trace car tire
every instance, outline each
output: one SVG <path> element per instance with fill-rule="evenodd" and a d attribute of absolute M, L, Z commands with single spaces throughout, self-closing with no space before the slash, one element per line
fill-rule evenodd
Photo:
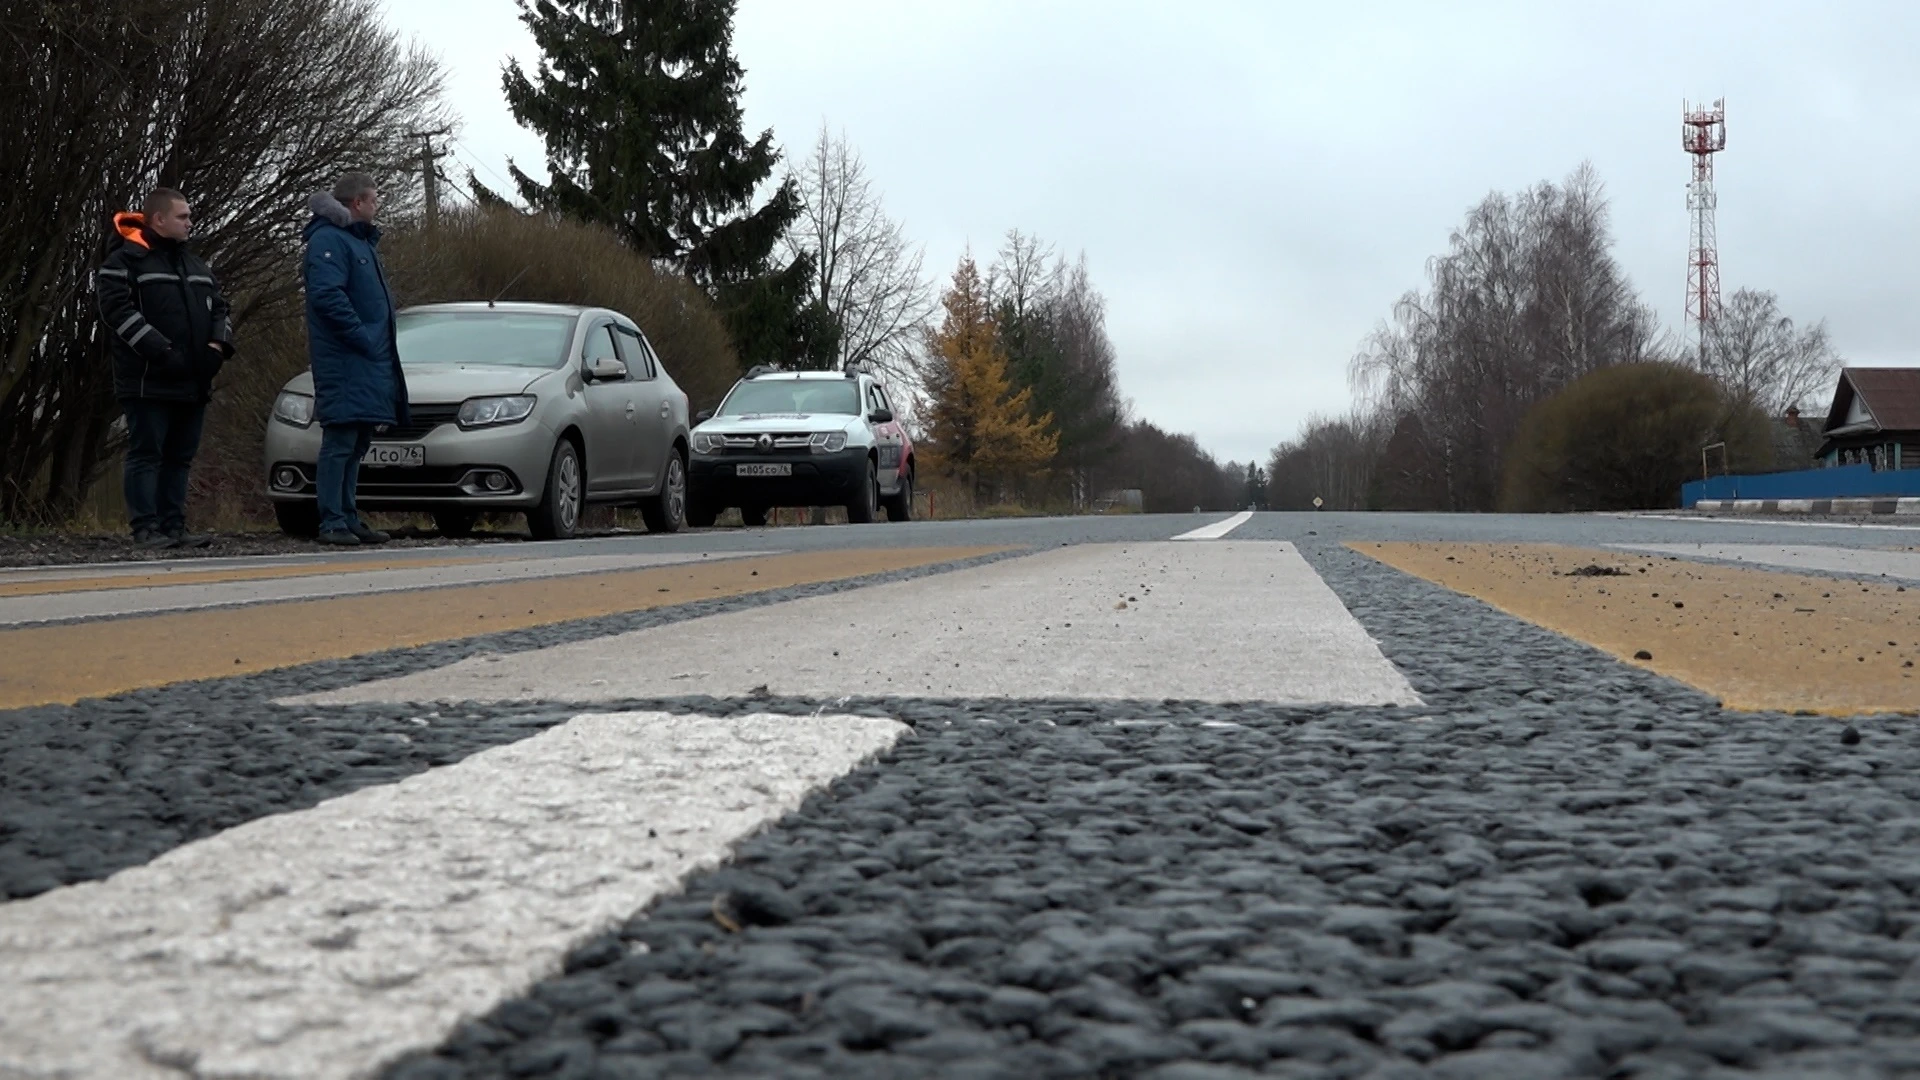
<path fill-rule="evenodd" d="M 769 508 L 765 506 L 742 506 L 740 509 L 743 525 L 747 527 L 765 527 Z"/>
<path fill-rule="evenodd" d="M 577 530 L 583 508 L 584 482 L 579 453 L 570 439 L 563 438 L 557 442 L 550 462 L 545 489 L 540 504 L 527 513 L 529 530 L 536 540 L 570 539 Z"/>
<path fill-rule="evenodd" d="M 864 498 L 845 506 L 849 524 L 871 523 L 876 519 L 879 499 L 875 464 L 872 458 L 866 459 L 864 481 Z"/>
<path fill-rule="evenodd" d="M 317 504 L 309 502 L 275 502 L 274 509 L 277 525 L 284 534 L 294 538 L 311 539 L 317 536 L 319 531 L 319 516 Z"/>
<path fill-rule="evenodd" d="M 463 539 L 471 536 L 479 516 L 477 512 L 469 510 L 454 509 L 450 510 L 433 511 L 432 515 L 436 530 L 443 539 Z"/>
<path fill-rule="evenodd" d="M 658 494 L 642 500 L 640 507 L 642 519 L 650 533 L 675 533 L 688 523 L 687 472 L 684 458 L 677 447 L 670 451 L 666 474 Z"/>
<path fill-rule="evenodd" d="M 885 507 L 889 522 L 903 522 L 911 520 L 913 501 L 913 477 L 910 471 L 901 477 L 899 489 L 894 495 L 885 499 Z"/>
<path fill-rule="evenodd" d="M 689 528 L 708 528 L 713 526 L 718 516 L 715 508 L 704 504 L 688 501 L 686 515 L 686 523 Z"/>

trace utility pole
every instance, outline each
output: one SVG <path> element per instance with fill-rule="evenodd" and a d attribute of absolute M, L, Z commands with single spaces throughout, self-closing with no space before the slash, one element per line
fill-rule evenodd
<path fill-rule="evenodd" d="M 433 138 L 451 135 L 451 128 L 441 128 L 436 130 L 408 132 L 409 136 L 421 139 L 420 169 L 422 173 L 426 226 L 430 230 L 438 226 L 439 215 L 439 192 L 437 160 L 441 153 L 433 146 Z"/>
<path fill-rule="evenodd" d="M 426 225 L 429 230 L 437 229 L 439 212 L 437 162 L 431 136 L 423 133 L 422 138 L 422 167 L 424 186 Z"/>

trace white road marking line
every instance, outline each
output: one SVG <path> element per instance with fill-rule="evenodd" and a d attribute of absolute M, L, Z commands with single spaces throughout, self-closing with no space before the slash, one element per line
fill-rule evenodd
<path fill-rule="evenodd" d="M 658 554 L 654 553 L 502 560 L 468 564 L 326 573 L 304 576 L 158 585 L 0 598 L 0 627 L 61 620 L 163 613 L 213 607 L 285 602 L 464 585 L 497 584 L 585 574 L 642 569 L 704 561 L 701 554 Z M 774 553 L 770 552 L 730 552 L 703 557 L 706 562 Z"/>
<path fill-rule="evenodd" d="M 624 700 L 690 695 L 745 696 L 764 684 L 772 694 L 835 700 L 847 695 L 919 697 L 1186 700 L 1418 705 L 1418 695 L 1305 560 L 1287 543 L 1238 541 L 1186 544 L 1166 542 L 1078 545 L 930 577 L 819 596 L 535 651 L 473 658 L 441 669 L 293 699 L 295 705 L 389 701 Z"/>
<path fill-rule="evenodd" d="M 907 728 L 893 721 L 849 716 L 707 718 L 646 714 L 585 715 L 553 730 L 399 782 L 239 826 L 98 882 L 72 886 L 0 907 L 0 1076 L 333 1078 L 366 1075 L 405 1052 L 435 1046 L 460 1022 L 554 974 L 569 948 L 631 915 L 696 871 L 723 862 L 733 843 L 796 808 L 807 795 L 890 747 Z"/>
<path fill-rule="evenodd" d="M 1239 513 L 1227 519 L 1175 536 L 1172 540 L 1215 540 L 1223 538 L 1248 521 L 1253 517 L 1253 511 L 1249 510 Z"/>
<path fill-rule="evenodd" d="M 1920 581 L 1920 553 L 1805 545 L 1698 544 L 1613 544 L 1608 546 L 1620 551 L 1694 559 L 1710 559 L 1797 570 L 1809 570 L 1885 577 L 1902 581 Z"/>
<path fill-rule="evenodd" d="M 1608 515 L 1629 520 L 1654 520 L 1687 522 L 1692 523 L 1737 525 L 1752 528 L 1772 527 L 1779 526 L 1801 528 L 1848 529 L 1865 530 L 1920 531 L 1920 524 L 1911 525 L 1868 523 L 1807 521 L 1727 517 L 1692 517 L 1668 514 L 1639 514 L 1621 513 Z"/>

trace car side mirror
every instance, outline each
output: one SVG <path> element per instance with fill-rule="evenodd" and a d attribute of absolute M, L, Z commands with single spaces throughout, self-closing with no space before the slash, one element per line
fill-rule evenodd
<path fill-rule="evenodd" d="M 586 372 L 593 381 L 624 379 L 627 373 L 625 366 L 619 359 L 611 357 L 600 357 L 590 362 Z"/>
<path fill-rule="evenodd" d="M 883 424 L 892 422 L 894 418 L 893 414 L 890 409 L 883 408 L 879 408 L 872 411 L 869 415 L 869 420 L 874 423 L 878 423 Z"/>
<path fill-rule="evenodd" d="M 712 418 L 714 414 L 713 410 L 703 410 L 697 413 L 695 419 L 695 424 L 703 423 Z"/>

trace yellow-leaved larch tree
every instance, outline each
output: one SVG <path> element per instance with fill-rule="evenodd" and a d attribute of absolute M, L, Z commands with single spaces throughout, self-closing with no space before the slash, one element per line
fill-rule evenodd
<path fill-rule="evenodd" d="M 930 401 L 928 415 L 929 456 L 934 467 L 966 483 L 977 500 L 997 496 L 1008 480 L 1045 470 L 1058 451 L 1058 435 L 1051 430 L 1052 414 L 1035 417 L 1030 412 L 1031 389 L 1013 390 L 1006 353 L 1001 346 L 990 293 L 970 254 L 963 257 L 942 300 L 944 315 L 940 328 L 931 335 L 926 383 Z"/>

